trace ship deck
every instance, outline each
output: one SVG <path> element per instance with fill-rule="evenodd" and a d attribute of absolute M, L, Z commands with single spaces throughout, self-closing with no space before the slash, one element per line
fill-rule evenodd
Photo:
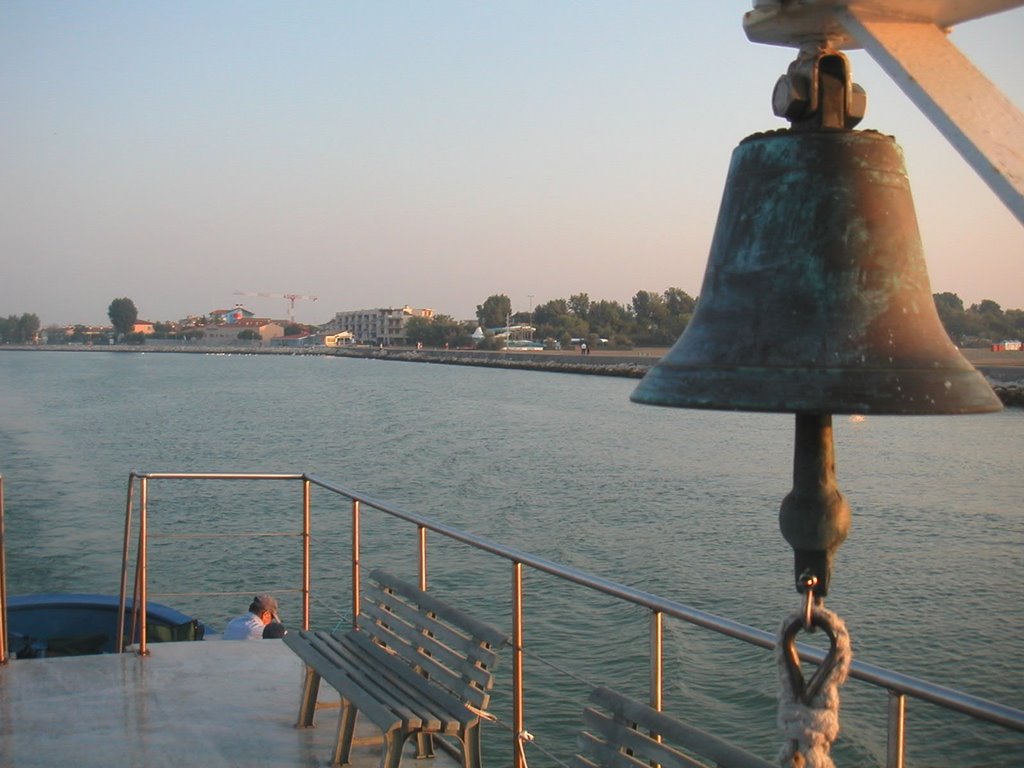
<path fill-rule="evenodd" d="M 121 766 L 164 766 L 201 765 L 207 767 L 327 766 L 336 734 L 337 708 L 317 713 L 318 728 L 296 729 L 295 724 L 303 672 L 301 660 L 278 640 L 256 642 L 214 641 L 152 644 L 147 659 L 134 654 L 85 656 L 11 661 L 0 667 L 0 765 L 10 768 L 74 765 L 83 768 Z M 352 764 L 358 768 L 380 764 L 379 734 L 371 729 L 357 729 Z M 446 768 L 457 764 L 441 749 L 431 766 Z M 321 686 L 321 701 L 336 706 L 337 698 L 330 686 Z M 410 740 L 408 758 L 410 765 L 416 740 Z"/>

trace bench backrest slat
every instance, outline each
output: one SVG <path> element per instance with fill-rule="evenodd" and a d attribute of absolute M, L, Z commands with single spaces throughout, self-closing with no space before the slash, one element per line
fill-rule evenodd
<path fill-rule="evenodd" d="M 493 640 L 505 645 L 509 639 L 504 634 L 384 571 L 374 570 L 364 590 L 359 633 L 386 647 L 412 669 L 418 671 L 416 683 L 424 683 L 427 678 L 460 700 L 480 709 L 486 708 L 493 683 L 493 669 L 497 661 L 497 652 L 490 647 Z"/>
<path fill-rule="evenodd" d="M 415 669 L 424 677 L 458 697 L 470 702 L 479 707 L 486 701 L 491 683 L 489 671 L 471 667 L 475 672 L 486 674 L 485 687 L 479 686 L 466 678 L 467 665 L 465 661 L 454 669 L 447 666 L 429 652 L 428 646 L 435 645 L 431 639 L 423 635 L 408 636 L 408 627 L 397 632 L 391 631 L 402 622 L 382 611 L 388 624 L 364 621 L 360 624 L 360 634 L 385 647 L 411 669 Z"/>
<path fill-rule="evenodd" d="M 595 688 L 590 695 L 590 701 L 610 714 L 591 708 L 584 709 L 584 723 L 591 733 L 581 734 L 580 747 L 584 757 L 595 759 L 598 765 L 620 765 L 617 761 L 613 763 L 603 763 L 601 743 L 612 749 L 629 748 L 636 758 L 674 768 L 685 768 L 708 765 L 698 759 L 710 760 L 722 768 L 772 768 L 773 764 L 747 752 L 723 740 L 607 688 Z M 660 734 L 661 742 L 649 737 L 650 732 Z"/>
<path fill-rule="evenodd" d="M 576 756 L 578 764 L 585 766 L 592 765 L 601 768 L 651 768 L 651 763 L 645 759 L 641 759 L 623 752 L 596 737 L 591 734 L 585 732 L 578 735 L 578 744 L 581 754 Z"/>
<path fill-rule="evenodd" d="M 447 623 L 460 628 L 480 642 L 485 643 L 492 647 L 501 647 L 509 642 L 508 636 L 496 628 L 440 600 L 410 584 L 395 577 L 386 571 L 376 569 L 370 573 L 372 579 L 401 595 L 424 611 L 436 614 Z"/>
<path fill-rule="evenodd" d="M 493 681 L 491 669 L 479 665 L 454 652 L 448 647 L 416 627 L 406 623 L 391 613 L 376 606 L 364 604 L 363 619 L 360 626 L 361 630 L 405 659 L 419 667 L 430 677 L 461 696 L 478 696 L 477 691 L 490 691 Z M 465 690 L 468 686 L 476 691 Z"/>
<path fill-rule="evenodd" d="M 380 607 L 387 606 L 390 611 L 404 620 L 406 624 L 413 626 L 416 631 L 430 633 L 454 653 L 486 667 L 492 667 L 497 663 L 498 653 L 487 642 L 466 633 L 466 631 L 445 621 L 437 615 L 425 612 L 410 604 L 399 594 L 386 592 L 371 584 L 363 592 L 370 602 Z"/>

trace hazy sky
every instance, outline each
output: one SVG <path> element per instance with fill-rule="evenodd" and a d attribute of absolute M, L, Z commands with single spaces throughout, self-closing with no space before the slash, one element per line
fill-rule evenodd
<path fill-rule="evenodd" d="M 316 295 L 319 302 L 297 301 L 297 320 L 322 324 L 340 310 L 409 304 L 467 319 L 489 294 L 506 293 L 517 310 L 579 292 L 627 303 L 637 291 L 677 287 L 698 295 L 731 151 L 745 135 L 786 125 L 771 114 L 770 93 L 795 51 L 748 43 L 740 21 L 752 3 L 738 0 L 444 0 L 293 2 L 0 0 L 0 315 L 36 312 L 43 323 L 103 323 L 112 298 L 130 296 L 144 319 L 166 321 L 242 303 L 260 315 L 287 316 L 286 300 L 235 296 L 236 291 Z M 895 135 L 906 154 L 933 290 L 957 292 L 969 304 L 989 297 L 1007 308 L 1024 308 L 1024 229 L 864 52 L 853 51 L 853 77 L 868 91 L 867 127 Z M 1020 107 L 1024 102 L 1024 9 L 957 27 L 951 39 Z"/>

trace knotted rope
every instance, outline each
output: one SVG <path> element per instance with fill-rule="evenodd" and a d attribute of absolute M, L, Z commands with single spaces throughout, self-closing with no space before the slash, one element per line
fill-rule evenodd
<path fill-rule="evenodd" d="M 779 754 L 780 765 L 796 768 L 835 768 L 829 750 L 839 733 L 839 688 L 846 681 L 852 656 L 849 635 L 843 621 L 836 614 L 823 607 L 814 607 L 810 614 L 810 626 L 805 626 L 806 616 L 803 611 L 794 613 L 784 621 L 780 629 L 776 652 L 781 689 L 777 721 L 786 740 Z M 804 683 L 795 646 L 795 634 L 800 629 L 815 626 L 825 629 L 831 639 L 831 649 L 809 682 Z"/>

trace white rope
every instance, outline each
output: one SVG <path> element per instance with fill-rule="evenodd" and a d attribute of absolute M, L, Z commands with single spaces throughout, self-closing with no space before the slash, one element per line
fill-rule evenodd
<path fill-rule="evenodd" d="M 849 635 L 843 621 L 834 613 L 823 607 L 814 607 L 812 616 L 819 617 L 832 626 L 835 637 L 835 665 L 828 673 L 818 690 L 805 701 L 800 691 L 795 691 L 782 641 L 784 631 L 795 621 L 803 623 L 804 615 L 801 610 L 787 618 L 780 629 L 776 653 L 781 690 L 777 719 L 778 725 L 786 739 L 779 755 L 780 765 L 796 768 L 835 768 L 829 753 L 832 744 L 839 734 L 839 688 L 846 681 L 852 656 Z"/>

